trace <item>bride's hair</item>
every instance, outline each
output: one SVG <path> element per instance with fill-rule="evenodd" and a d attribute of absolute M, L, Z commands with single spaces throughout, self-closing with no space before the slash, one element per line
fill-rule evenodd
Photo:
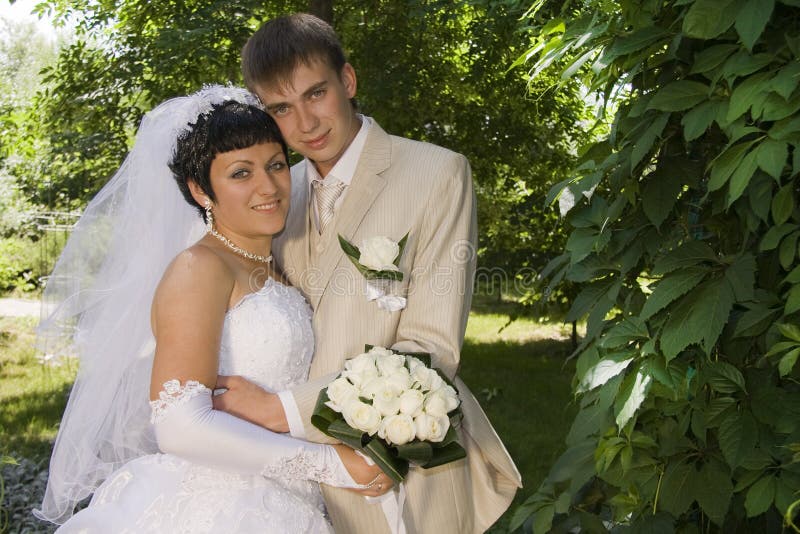
<path fill-rule="evenodd" d="M 254 106 L 234 101 L 229 101 L 211 106 L 211 110 L 198 116 L 197 120 L 178 136 L 174 154 L 169 166 L 181 192 L 188 203 L 196 208 L 205 219 L 205 209 L 196 202 L 189 189 L 188 182 L 195 182 L 211 200 L 215 200 L 215 195 L 211 185 L 210 176 L 211 163 L 218 154 L 249 147 L 260 143 L 271 142 L 280 144 L 288 161 L 288 148 L 274 120 L 264 111 Z"/>

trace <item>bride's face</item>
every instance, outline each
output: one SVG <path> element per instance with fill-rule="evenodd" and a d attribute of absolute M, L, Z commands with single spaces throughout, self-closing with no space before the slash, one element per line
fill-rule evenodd
<path fill-rule="evenodd" d="M 273 235 L 283 229 L 289 206 L 291 191 L 291 179 L 289 167 L 281 146 L 272 142 L 266 142 L 245 148 L 217 154 L 211 164 L 210 171 L 211 186 L 216 197 L 213 209 L 216 229 L 226 235 L 237 235 L 249 238 Z"/>

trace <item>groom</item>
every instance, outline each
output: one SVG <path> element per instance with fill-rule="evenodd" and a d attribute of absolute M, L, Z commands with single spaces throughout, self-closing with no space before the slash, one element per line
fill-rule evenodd
<path fill-rule="evenodd" d="M 306 158 L 292 168 L 293 198 L 285 229 L 273 243 L 273 251 L 290 282 L 304 293 L 314 310 L 313 324 L 316 346 L 308 383 L 274 396 L 236 377 L 222 379 L 220 385 L 230 390 L 217 398 L 215 406 L 277 431 L 289 431 L 295 436 L 322 442 L 331 441 L 309 423 L 319 391 L 341 371 L 346 358 L 361 353 L 367 344 L 431 353 L 434 366 L 455 377 L 471 299 L 475 265 L 476 211 L 469 164 L 463 156 L 439 147 L 388 135 L 373 119 L 357 114 L 353 103 L 358 81 L 331 26 L 313 16 L 300 14 L 270 20 L 251 37 L 243 51 L 243 71 L 246 85 L 259 96 L 291 148 Z M 464 533 L 484 531 L 506 510 L 521 482 L 517 470 L 465 383 L 456 378 L 464 416 L 460 439 L 468 458 L 429 470 L 412 469 L 405 481 L 407 496 L 403 517 L 408 533 Z M 405 277 L 390 287 L 390 294 L 407 298 L 404 309 L 388 311 L 366 297 L 364 279 L 340 249 L 338 234 L 357 245 L 366 238 L 382 236 L 397 241 L 409 234 L 399 265 Z M 379 505 L 369 504 L 356 493 L 324 487 L 325 501 L 337 533 L 382 533 L 390 530 Z"/>

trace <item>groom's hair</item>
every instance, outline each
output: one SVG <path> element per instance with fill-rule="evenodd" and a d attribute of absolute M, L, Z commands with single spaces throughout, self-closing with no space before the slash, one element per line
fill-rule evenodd
<path fill-rule="evenodd" d="M 198 116 L 197 120 L 178 136 L 175 151 L 169 166 L 181 192 L 188 203 L 196 207 L 205 220 L 205 209 L 194 200 L 188 185 L 190 181 L 195 182 L 212 201 L 217 200 L 211 185 L 210 174 L 211 165 L 217 154 L 245 148 L 265 142 L 274 142 L 280 144 L 288 162 L 288 148 L 274 120 L 260 108 L 235 101 L 229 101 L 212 105 L 211 110 Z"/>
<path fill-rule="evenodd" d="M 346 58 L 339 40 L 334 30 L 329 24 L 315 16 L 303 13 L 278 17 L 266 22 L 249 38 L 242 51 L 242 71 L 246 86 L 254 93 L 257 86 L 281 86 L 286 84 L 299 64 L 309 65 L 321 59 L 339 75 L 346 62 Z"/>

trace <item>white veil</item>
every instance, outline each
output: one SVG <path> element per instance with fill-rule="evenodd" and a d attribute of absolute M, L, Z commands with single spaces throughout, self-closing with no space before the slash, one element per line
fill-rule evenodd
<path fill-rule="evenodd" d="M 214 104 L 230 100 L 260 106 L 256 98 L 243 88 L 210 86 L 190 96 L 171 99 L 159 105 L 143 118 L 133 148 L 118 171 L 87 206 L 57 263 L 45 289 L 43 302 L 48 304 L 38 331 L 38 347 L 48 353 L 72 344 L 81 364 L 59 430 L 50 464 L 48 484 L 41 509 L 33 511 L 38 518 L 61 524 L 72 515 L 75 504 L 93 493 L 97 486 L 123 462 L 157 450 L 149 423 L 149 385 L 154 343 L 150 325 L 150 306 L 157 285 L 168 263 L 182 250 L 201 238 L 205 226 L 197 210 L 185 201 L 167 165 L 173 155 L 178 134 Z"/>

